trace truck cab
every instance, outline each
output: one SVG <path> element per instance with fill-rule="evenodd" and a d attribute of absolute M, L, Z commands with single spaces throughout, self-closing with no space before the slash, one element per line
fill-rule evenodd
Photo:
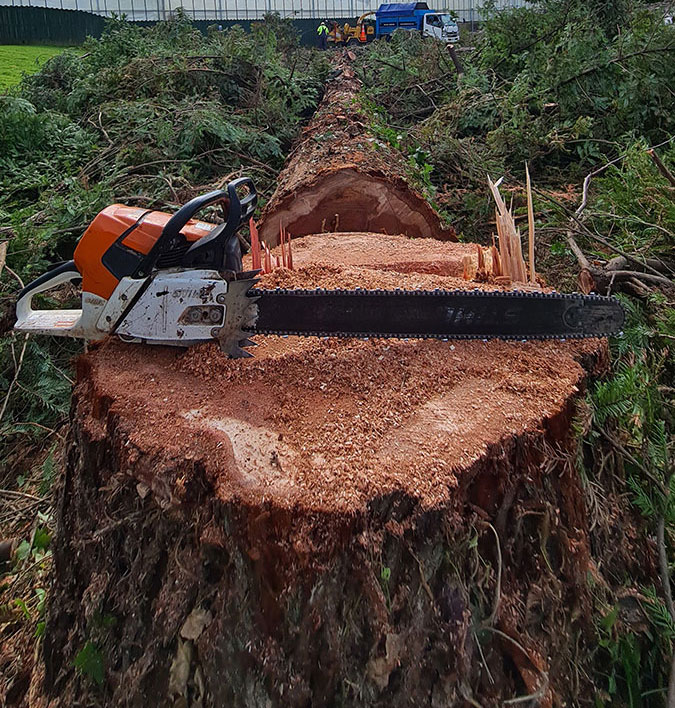
<path fill-rule="evenodd" d="M 459 29 L 457 23 L 449 14 L 443 13 L 430 12 L 423 15 L 423 25 L 421 29 L 422 36 L 434 37 L 444 42 L 451 43 L 455 43 L 459 42 Z"/>

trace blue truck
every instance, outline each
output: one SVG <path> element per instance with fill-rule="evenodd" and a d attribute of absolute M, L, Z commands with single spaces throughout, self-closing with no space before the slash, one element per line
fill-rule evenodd
<path fill-rule="evenodd" d="M 375 38 L 386 37 L 398 29 L 418 31 L 424 36 L 435 37 L 443 42 L 454 43 L 459 42 L 459 29 L 457 23 L 449 14 L 432 10 L 428 6 L 426 2 L 410 2 L 406 3 L 397 3 L 381 4 L 376 12 Z"/>

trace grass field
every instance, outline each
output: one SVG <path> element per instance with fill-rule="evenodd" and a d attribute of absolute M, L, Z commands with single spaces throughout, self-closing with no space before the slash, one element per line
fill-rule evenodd
<path fill-rule="evenodd" d="M 53 56 L 65 50 L 63 47 L 50 46 L 0 45 L 0 91 L 18 83 L 21 79 L 23 73 L 32 73 L 38 70 L 43 63 Z"/>

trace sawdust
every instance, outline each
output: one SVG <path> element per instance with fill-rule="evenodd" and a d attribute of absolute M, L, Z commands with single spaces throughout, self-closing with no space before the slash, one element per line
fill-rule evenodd
<path fill-rule="evenodd" d="M 352 289 L 356 288 L 373 289 L 379 288 L 383 289 L 428 290 L 432 289 L 505 291 L 513 289 L 510 286 L 496 283 L 483 283 L 468 281 L 458 277 L 436 275 L 417 271 L 399 272 L 387 270 L 381 271 L 366 267 L 326 265 L 309 265 L 292 271 L 282 268 L 276 269 L 271 273 L 263 275 L 257 287 L 294 289 L 315 287 L 329 289 L 337 288 Z M 537 287 L 533 290 L 544 292 L 550 289 Z M 416 267 L 407 263 L 404 267 Z"/>
<path fill-rule="evenodd" d="M 362 508 L 376 497 L 400 491 L 417 499 L 426 509 L 444 505 L 476 464 L 515 436 L 543 429 L 564 412 L 586 376 L 579 359 L 600 354 L 604 345 L 596 339 L 577 342 L 456 342 L 259 337 L 254 359 L 230 360 L 211 343 L 188 350 L 134 346 L 111 341 L 88 355 L 89 377 L 97 403 L 91 425 L 101 434 L 111 415 L 128 431 L 129 446 L 165 468 L 186 459 L 203 464 L 218 496 L 223 500 L 240 499 L 252 503 L 268 502 L 280 507 L 349 511 Z M 449 276 L 381 271 L 369 268 L 312 265 L 293 272 L 281 269 L 262 278 L 263 287 L 463 287 L 467 283 Z M 152 488 L 153 470 L 136 470 Z M 365 259 L 373 237 L 363 235 Z M 358 246 L 358 235 L 351 235 L 350 248 Z"/>

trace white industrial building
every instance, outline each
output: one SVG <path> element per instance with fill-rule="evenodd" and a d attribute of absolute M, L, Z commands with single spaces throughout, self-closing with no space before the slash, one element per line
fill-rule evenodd
<path fill-rule="evenodd" d="M 197 20 L 227 21 L 232 20 L 260 20 L 265 13 L 276 12 L 282 16 L 299 19 L 322 18 L 355 18 L 366 12 L 377 9 L 380 0 L 0 0 L 0 5 L 15 6 L 29 6 L 86 11 L 103 16 L 124 15 L 131 20 L 155 20 L 168 18 L 177 8 L 182 7 L 189 18 Z M 442 0 L 437 3 L 427 0 L 429 7 L 454 13 L 460 22 L 476 22 L 482 18 L 484 0 Z M 496 9 L 525 5 L 526 0 L 497 0 Z"/>

